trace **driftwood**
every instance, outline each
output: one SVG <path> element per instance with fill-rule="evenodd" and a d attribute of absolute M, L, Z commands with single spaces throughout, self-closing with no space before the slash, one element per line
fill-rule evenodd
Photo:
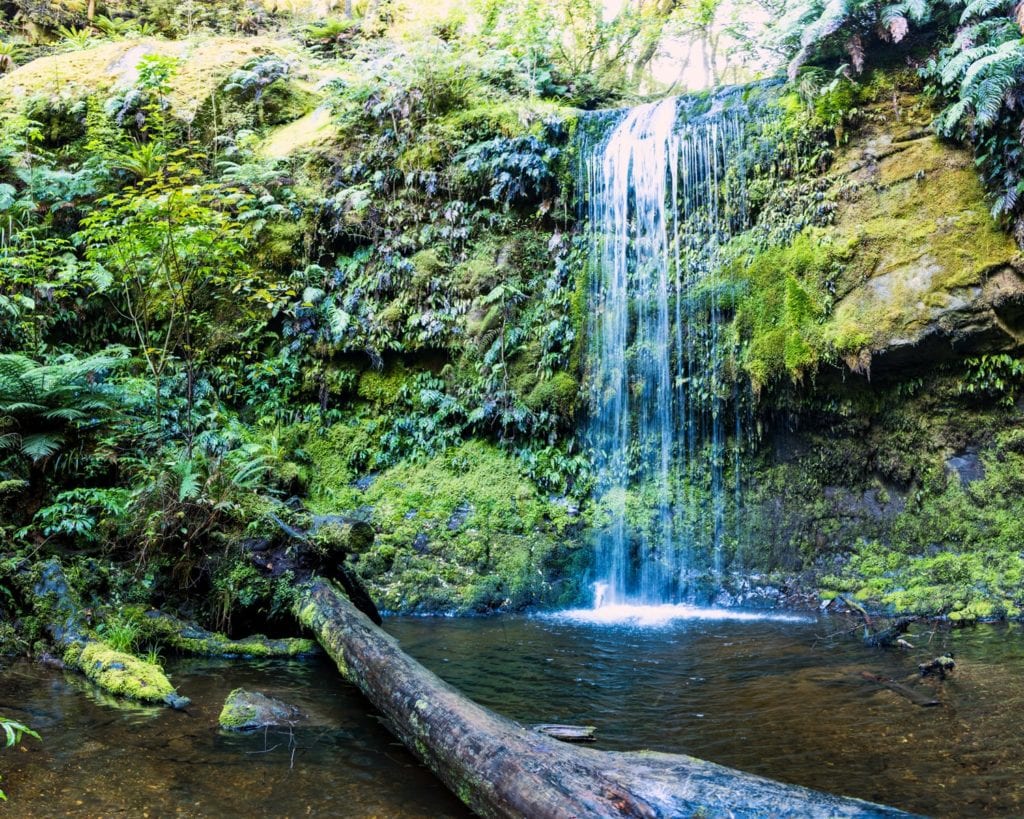
<path fill-rule="evenodd" d="M 941 701 L 929 695 L 889 678 L 884 677 L 865 671 L 860 676 L 867 681 L 877 684 L 902 696 L 914 704 L 923 707 L 933 707 L 942 705 Z"/>
<path fill-rule="evenodd" d="M 545 735 L 564 742 L 591 742 L 595 741 L 596 726 L 581 726 L 558 724 L 539 724 L 532 726 L 533 730 Z"/>
<path fill-rule="evenodd" d="M 149 635 L 162 644 L 182 653 L 215 657 L 272 658 L 289 658 L 309 656 L 319 653 L 319 648 L 315 641 L 301 638 L 268 638 L 262 635 L 254 635 L 237 640 L 233 640 L 220 633 L 212 632 L 164 612 L 154 610 L 146 613 L 145 625 Z"/>
<path fill-rule="evenodd" d="M 888 647 L 913 648 L 910 644 L 901 637 L 918 618 L 914 616 L 908 616 L 897 618 L 880 628 L 876 626 L 866 609 L 862 606 L 846 597 L 840 597 L 847 607 L 856 612 L 864 619 L 864 644 L 870 647 Z"/>
<path fill-rule="evenodd" d="M 836 817 L 875 817 L 908 815 L 896 809 L 783 784 L 687 756 L 650 752 L 605 752 L 564 744 L 477 705 L 404 653 L 395 640 L 374 625 L 329 581 L 316 578 L 298 589 L 296 614 L 313 632 L 341 671 L 383 714 L 393 732 L 417 756 L 468 806 L 483 817 L 591 817 L 674 817 L 698 815 Z"/>

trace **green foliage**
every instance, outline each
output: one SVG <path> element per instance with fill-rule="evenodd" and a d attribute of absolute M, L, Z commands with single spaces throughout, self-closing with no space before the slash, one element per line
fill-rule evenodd
<path fill-rule="evenodd" d="M 0 726 L 3 730 L 5 738 L 5 744 L 8 749 L 21 742 L 25 735 L 41 740 L 40 735 L 29 727 L 17 721 L 4 717 L 0 714 Z M 0 789 L 0 801 L 7 801 L 6 794 Z"/>
<path fill-rule="evenodd" d="M 969 359 L 965 362 L 967 369 L 961 388 L 961 392 L 997 399 L 1001 405 L 1009 408 L 1014 406 L 1024 385 L 1024 360 L 1004 353 L 1002 354 L 989 354 Z"/>
<path fill-rule="evenodd" d="M 70 355 L 59 357 L 47 364 L 40 364 L 20 354 L 0 354 L 0 450 L 12 451 L 35 462 L 46 461 L 71 442 L 76 434 L 85 429 L 94 428 L 110 418 L 116 404 L 116 397 L 109 387 L 104 385 L 103 378 L 124 362 L 123 351 L 114 350 L 80 359 Z"/>
<path fill-rule="evenodd" d="M 113 650 L 130 654 L 134 652 L 140 636 L 139 626 L 129 618 L 118 616 L 104 622 L 97 627 L 97 633 Z"/>
<path fill-rule="evenodd" d="M 33 523 L 46 537 L 63 536 L 80 548 L 101 543 L 104 536 L 115 522 L 124 518 L 128 510 L 129 490 L 116 487 L 99 488 L 80 487 L 57 494 L 51 503 L 38 510 L 33 519 Z"/>
<path fill-rule="evenodd" d="M 740 361 L 758 390 L 785 374 L 795 381 L 813 372 L 829 350 L 820 324 L 830 307 L 829 284 L 835 275 L 836 251 L 813 234 L 805 233 L 796 237 L 788 246 L 767 248 L 755 252 L 753 256 L 740 255 L 731 267 L 730 276 L 740 283 L 734 322 L 741 344 Z"/>

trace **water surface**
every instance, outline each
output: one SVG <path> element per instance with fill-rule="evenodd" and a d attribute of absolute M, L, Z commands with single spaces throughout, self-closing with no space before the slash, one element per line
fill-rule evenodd
<path fill-rule="evenodd" d="M 894 805 L 927 815 L 956 816 L 1024 816 L 1024 764 L 1020 750 L 1019 727 L 1024 708 L 1024 633 L 1019 625 L 984 626 L 958 631 L 920 631 L 909 637 L 915 648 L 905 652 L 865 648 L 846 620 L 783 622 L 761 620 L 675 619 L 652 626 L 592 624 L 557 617 L 474 620 L 394 619 L 387 624 L 408 652 L 481 703 L 526 723 L 561 722 L 598 726 L 598 748 L 620 750 L 647 749 L 688 754 L 788 782 Z M 921 707 L 861 675 L 866 673 L 901 681 L 942 701 L 939 707 Z M 945 682 L 921 680 L 916 665 L 947 651 L 954 652 L 958 668 Z"/>
<path fill-rule="evenodd" d="M 0 713 L 30 725 L 44 737 L 42 743 L 27 737 L 17 749 L 0 749 L 0 784 L 10 801 L 0 804 L 0 814 L 23 817 L 151 817 L 180 815 L 200 817 L 307 816 L 370 817 L 468 817 L 470 813 L 388 733 L 357 690 L 345 684 L 327 661 L 249 663 L 203 660 L 171 660 L 165 664 L 180 692 L 192 697 L 193 705 L 184 713 L 164 708 L 134 706 L 105 697 L 79 676 L 22 661 L 0 660 Z M 242 735 L 221 733 L 216 720 L 228 692 L 239 686 L 276 696 L 301 708 L 310 718 L 292 730 Z"/>
<path fill-rule="evenodd" d="M 1024 710 L 1024 633 L 1019 625 L 985 626 L 959 631 L 919 631 L 909 637 L 915 648 L 906 652 L 866 649 L 844 620 L 712 619 L 707 613 L 688 619 L 670 618 L 653 627 L 636 622 L 590 624 L 564 616 L 475 619 L 388 618 L 386 625 L 407 651 L 479 702 L 524 723 L 559 722 L 597 725 L 598 748 L 621 750 L 646 748 L 694 755 L 766 776 L 940 816 L 1024 816 L 1024 769 L 1019 746 L 1019 719 Z M 1 785 L 11 798 L 0 813 L 13 816 L 240 816 L 457 817 L 469 814 L 390 736 L 370 707 L 325 661 L 260 663 L 172 660 L 166 666 L 181 691 L 195 700 L 188 713 L 126 705 L 102 698 L 80 677 L 21 661 L 0 660 L 0 712 L 34 726 L 45 738 L 0 752 Z M 215 722 L 225 696 L 236 686 L 257 689 L 299 705 L 311 718 L 293 731 L 241 736 L 220 733 Z M 920 681 L 915 666 L 948 650 L 955 653 L 958 668 L 946 682 Z M 941 700 L 940 707 L 924 708 L 862 676 L 864 672 L 901 681 Z"/>

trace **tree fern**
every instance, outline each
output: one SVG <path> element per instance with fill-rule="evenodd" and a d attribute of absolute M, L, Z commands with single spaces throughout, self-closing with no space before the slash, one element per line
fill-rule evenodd
<path fill-rule="evenodd" d="M 52 363 L 41 364 L 23 355 L 13 354 L 0 355 L 0 426 L 5 432 L 0 438 L 0 448 L 15 451 L 34 461 L 46 459 L 58 452 L 65 443 L 69 430 L 100 420 L 111 412 L 114 400 L 98 375 L 121 365 L 125 359 L 123 349 L 113 350 L 79 359 L 73 356 L 63 356 Z"/>
<path fill-rule="evenodd" d="M 996 12 L 1007 12 L 1011 11 L 1015 4 L 1012 0 L 972 0 L 968 4 L 961 16 L 960 23 L 963 24 L 973 19 L 987 17 Z"/>

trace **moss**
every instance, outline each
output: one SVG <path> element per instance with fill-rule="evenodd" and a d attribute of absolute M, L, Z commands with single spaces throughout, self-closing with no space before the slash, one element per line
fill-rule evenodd
<path fill-rule="evenodd" d="M 256 708 L 242 698 L 246 692 L 241 688 L 236 688 L 230 692 L 218 717 L 218 723 L 221 728 L 228 730 L 242 730 L 247 727 L 256 716 Z"/>
<path fill-rule="evenodd" d="M 153 54 L 179 57 L 183 61 L 172 82 L 170 98 L 174 116 L 186 122 L 192 122 L 199 111 L 232 72 L 257 57 L 271 53 L 287 56 L 298 55 L 297 44 L 268 37 L 213 37 L 206 39 L 172 41 L 155 38 L 107 41 L 87 49 L 57 54 L 37 59 L 0 78 L 0 108 L 10 108 L 24 99 L 37 95 L 72 100 L 131 86 L 136 80 L 135 66 L 144 55 Z"/>
<path fill-rule="evenodd" d="M 357 568 L 372 587 L 381 606 L 391 610 L 487 610 L 503 606 L 519 606 L 546 597 L 544 574 L 558 537 L 568 524 L 563 508 L 546 500 L 520 472 L 515 459 L 492 446 L 474 440 L 427 461 L 401 463 L 381 474 L 362 498 L 374 508 L 374 520 L 379 533 L 372 549 L 360 557 Z"/>
<path fill-rule="evenodd" d="M 533 411 L 547 411 L 568 419 L 574 415 L 580 395 L 580 386 L 574 377 L 564 372 L 555 373 L 552 377 L 541 381 L 530 391 L 525 400 L 526 405 Z"/>
<path fill-rule="evenodd" d="M 319 107 L 292 122 L 273 129 L 267 134 L 257 149 L 260 156 L 272 159 L 279 159 L 294 156 L 327 144 L 337 136 L 337 129 L 332 121 L 329 109 L 325 107 Z"/>
<path fill-rule="evenodd" d="M 304 240 L 310 228 L 301 218 L 294 221 L 274 221 L 269 223 L 261 233 L 257 250 L 257 257 L 262 266 L 284 272 L 289 272 L 296 266 L 296 257 L 301 258 Z"/>
<path fill-rule="evenodd" d="M 980 456 L 985 476 L 965 486 L 960 480 L 938 473 L 922 484 L 915 501 L 896 518 L 886 538 L 858 543 L 842 571 L 822 578 L 823 587 L 854 593 L 859 599 L 899 612 L 947 616 L 954 621 L 1018 616 L 1024 606 L 1024 559 L 1019 548 L 1024 539 L 1024 521 L 1020 500 L 1024 486 L 1024 457 L 1007 446 L 1013 434 L 999 434 Z"/>
<path fill-rule="evenodd" d="M 175 689 L 159 666 L 144 661 L 123 652 L 116 651 L 103 642 L 90 640 L 83 643 L 74 641 L 66 650 L 63 657 L 65 664 L 82 671 L 86 677 L 110 693 L 142 701 L 163 703 L 178 698 Z"/>
<path fill-rule="evenodd" d="M 871 347 L 882 347 L 889 339 L 914 337 L 965 288 L 981 286 L 990 270 L 1008 264 L 1017 251 L 1011 237 L 1002 232 L 990 215 L 981 184 L 969 155 L 930 137 L 894 145 L 869 176 L 861 180 L 839 208 L 835 230 L 836 241 L 847 249 L 848 262 L 836 286 L 842 296 L 823 332 L 838 346 L 849 346 L 851 338 L 869 339 Z"/>
<path fill-rule="evenodd" d="M 372 370 L 366 371 L 360 376 L 357 389 L 358 396 L 379 408 L 390 408 L 399 404 L 402 391 L 411 378 L 411 373 L 401 365 L 394 365 L 382 371 Z"/>
<path fill-rule="evenodd" d="M 311 463 L 310 506 L 314 511 L 331 512 L 353 508 L 361 504 L 359 492 L 352 485 L 361 470 L 365 468 L 371 455 L 377 448 L 376 441 L 370 432 L 367 424 L 357 420 L 346 422 L 339 422 L 322 431 L 310 430 L 303 446 L 305 452 Z"/>

